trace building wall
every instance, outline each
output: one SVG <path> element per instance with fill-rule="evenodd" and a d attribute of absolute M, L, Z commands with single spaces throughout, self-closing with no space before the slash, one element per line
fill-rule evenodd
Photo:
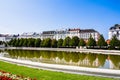
<path fill-rule="evenodd" d="M 26 34 L 22 35 L 21 35 L 17 38 L 40 38 L 42 40 L 47 38 L 59 40 L 57 39 L 64 39 L 69 36 L 71 38 L 75 36 L 77 36 L 79 38 L 83 38 L 84 40 L 88 40 L 90 37 L 91 36 L 97 41 L 99 37 L 99 33 L 96 31 L 92 29 L 82 30 L 81 31 L 83 32 L 80 32 L 80 29 L 70 29 L 66 30 L 62 30 L 50 31 L 43 31 L 43 33 L 38 35 L 33 34 L 29 35 Z"/>
<path fill-rule="evenodd" d="M 115 26 L 110 27 L 108 34 L 109 39 L 113 39 L 111 38 L 115 35 L 120 41 L 120 25 L 118 24 L 113 25 Z"/>

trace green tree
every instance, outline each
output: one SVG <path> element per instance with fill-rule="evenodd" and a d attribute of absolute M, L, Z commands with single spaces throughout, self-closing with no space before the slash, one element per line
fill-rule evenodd
<path fill-rule="evenodd" d="M 104 38 L 103 35 L 100 35 L 99 39 L 98 40 L 97 45 L 100 46 L 101 49 L 101 46 L 107 46 L 107 43 L 106 43 Z"/>
<path fill-rule="evenodd" d="M 39 38 L 37 39 L 35 39 L 35 47 L 40 47 L 41 41 L 41 39 Z"/>
<path fill-rule="evenodd" d="M 57 40 L 56 39 L 52 39 L 51 43 L 51 47 L 52 47 L 56 48 L 57 46 Z"/>
<path fill-rule="evenodd" d="M 34 47 L 35 46 L 34 41 L 35 43 L 35 39 L 31 38 L 30 39 L 29 37 L 27 46 L 30 47 Z"/>
<path fill-rule="evenodd" d="M 59 39 L 57 45 L 59 47 L 61 47 L 63 43 L 63 39 Z"/>
<path fill-rule="evenodd" d="M 12 43 L 11 44 L 14 48 L 15 46 L 15 42 L 16 44 L 17 39 L 13 39 Z"/>
<path fill-rule="evenodd" d="M 79 42 L 79 46 L 85 46 L 86 44 L 84 40 L 82 39 L 80 39 Z"/>
<path fill-rule="evenodd" d="M 92 37 L 91 35 L 90 38 L 88 40 L 87 46 L 91 47 L 89 48 L 96 46 L 96 42 Z"/>
<path fill-rule="evenodd" d="M 63 46 L 66 47 L 66 46 L 70 46 L 70 42 L 71 38 L 70 37 L 66 37 L 63 42 Z"/>
<path fill-rule="evenodd" d="M 45 44 L 45 39 L 41 40 L 40 48 L 41 47 L 45 47 L 44 42 Z"/>
<path fill-rule="evenodd" d="M 110 49 L 116 49 L 116 46 L 117 48 L 120 44 L 120 42 L 115 35 L 114 35 L 111 40 L 110 43 Z"/>
<path fill-rule="evenodd" d="M 16 39 L 15 46 L 15 47 L 19 47 L 19 45 L 20 39 Z"/>
<path fill-rule="evenodd" d="M 80 39 L 76 36 L 72 37 L 72 39 L 70 41 L 70 46 L 78 46 L 79 40 Z"/>
<path fill-rule="evenodd" d="M 27 47 L 28 39 L 24 39 L 23 44 L 24 47 Z"/>
<path fill-rule="evenodd" d="M 10 45 L 11 47 L 13 40 L 12 38 L 8 43 L 8 45 Z"/>
<path fill-rule="evenodd" d="M 19 42 L 19 46 L 22 47 L 24 42 L 24 39 L 22 37 Z"/>
<path fill-rule="evenodd" d="M 51 39 L 50 38 L 46 38 L 43 44 L 44 47 L 51 47 Z"/>

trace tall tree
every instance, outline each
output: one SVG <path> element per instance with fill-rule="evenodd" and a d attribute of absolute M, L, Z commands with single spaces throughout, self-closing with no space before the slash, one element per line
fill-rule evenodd
<path fill-rule="evenodd" d="M 86 45 L 85 41 L 81 38 L 79 41 L 79 46 L 85 46 Z"/>
<path fill-rule="evenodd" d="M 20 39 L 16 39 L 15 46 L 15 47 L 19 47 L 19 45 Z"/>
<path fill-rule="evenodd" d="M 79 40 L 80 39 L 76 36 L 72 37 L 72 39 L 70 41 L 70 46 L 78 46 Z"/>
<path fill-rule="evenodd" d="M 91 38 L 93 37 L 91 35 L 89 39 L 88 38 L 87 46 L 93 47 L 96 46 L 96 42 L 95 39 Z"/>
<path fill-rule="evenodd" d="M 52 39 L 51 43 L 51 47 L 56 48 L 57 46 L 57 40 L 56 39 Z"/>
<path fill-rule="evenodd" d="M 19 42 L 19 46 L 22 47 L 24 42 L 24 39 L 22 37 Z"/>
<path fill-rule="evenodd" d="M 69 36 L 65 38 L 63 42 L 63 46 L 66 47 L 66 46 L 70 46 L 70 42 L 71 38 Z"/>
<path fill-rule="evenodd" d="M 100 46 L 101 49 L 101 46 L 107 46 L 107 43 L 106 43 L 104 38 L 103 35 L 100 35 L 99 39 L 98 40 L 97 45 Z"/>
<path fill-rule="evenodd" d="M 28 38 L 24 39 L 23 44 L 24 47 L 27 47 L 28 39 L 26 39 Z"/>
<path fill-rule="evenodd" d="M 58 47 L 62 47 L 63 41 L 63 39 L 59 39 L 57 45 Z"/>
<path fill-rule="evenodd" d="M 34 42 L 35 46 L 36 47 L 40 47 L 41 39 L 39 38 L 37 39 L 35 39 L 35 44 Z"/>
<path fill-rule="evenodd" d="M 51 47 L 51 39 L 50 38 L 46 38 L 43 44 L 45 48 L 46 47 Z"/>
<path fill-rule="evenodd" d="M 111 40 L 110 43 L 110 49 L 114 49 L 120 45 L 120 42 L 115 35 L 114 35 Z"/>
<path fill-rule="evenodd" d="M 13 39 L 12 43 L 11 44 L 14 48 L 15 46 L 15 42 L 16 44 L 17 39 Z"/>

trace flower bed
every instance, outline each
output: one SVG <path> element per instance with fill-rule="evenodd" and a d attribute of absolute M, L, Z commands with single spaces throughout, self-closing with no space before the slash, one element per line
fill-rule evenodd
<path fill-rule="evenodd" d="M 35 80 L 37 79 L 32 79 L 28 77 L 25 77 L 17 75 L 12 74 L 7 72 L 1 71 L 0 72 L 0 80 Z"/>

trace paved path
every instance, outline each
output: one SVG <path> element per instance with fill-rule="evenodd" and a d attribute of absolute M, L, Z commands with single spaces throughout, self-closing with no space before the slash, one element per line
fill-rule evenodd
<path fill-rule="evenodd" d="M 87 75 L 96 76 L 109 77 L 116 78 L 120 78 L 120 70 L 113 70 L 105 69 L 91 68 L 82 67 L 72 66 L 65 65 L 51 64 L 41 63 L 28 61 L 24 60 L 24 61 L 13 59 L 2 57 L 0 57 L 0 60 L 9 62 L 21 65 L 28 66 L 29 67 L 42 69 L 56 71 L 68 73 L 77 74 Z"/>

